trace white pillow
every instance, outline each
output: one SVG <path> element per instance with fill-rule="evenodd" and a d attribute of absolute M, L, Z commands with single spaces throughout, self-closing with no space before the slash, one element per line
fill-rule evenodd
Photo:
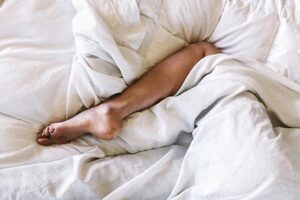
<path fill-rule="evenodd" d="M 280 15 L 280 26 L 269 55 L 267 61 L 270 67 L 276 71 L 282 74 L 296 82 L 300 84 L 300 23 L 300 1 L 296 0 L 292 1 L 287 1 Z"/>
<path fill-rule="evenodd" d="M 189 43 L 194 42 L 201 41 L 207 39 L 211 35 L 215 28 L 221 16 L 223 8 L 225 4 L 226 0 L 164 0 L 162 2 L 158 23 L 163 27 L 174 35 L 184 40 Z"/>
<path fill-rule="evenodd" d="M 147 30 L 145 38 L 139 51 L 145 58 L 147 65 L 153 65 L 159 61 L 177 51 L 189 43 L 193 43 L 198 41 L 202 41 L 208 38 L 214 30 L 222 13 L 226 0 L 162 0 L 139 0 L 138 4 L 141 14 L 141 18 Z"/>
<path fill-rule="evenodd" d="M 221 48 L 224 53 L 243 56 L 264 62 L 265 61 L 277 31 L 279 24 L 277 8 L 275 1 L 247 0 L 232 0 L 227 2 L 222 15 L 218 24 L 217 25 L 215 30 L 209 40 L 214 43 L 217 47 Z"/>

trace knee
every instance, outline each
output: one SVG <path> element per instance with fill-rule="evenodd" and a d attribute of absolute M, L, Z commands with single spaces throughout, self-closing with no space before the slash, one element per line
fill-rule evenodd
<path fill-rule="evenodd" d="M 205 52 L 205 56 L 216 54 L 221 53 L 221 52 L 214 44 L 207 42 L 202 42 L 203 47 Z"/>

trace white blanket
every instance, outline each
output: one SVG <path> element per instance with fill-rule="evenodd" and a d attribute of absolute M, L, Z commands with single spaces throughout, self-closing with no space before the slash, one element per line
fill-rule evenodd
<path fill-rule="evenodd" d="M 70 58 L 74 54 L 72 38 L 66 42 L 66 36 L 57 37 L 58 43 L 47 43 L 48 39 L 39 40 L 29 37 L 42 33 L 50 38 L 51 34 L 62 31 L 73 16 L 74 11 L 66 1 L 59 1 L 48 5 L 32 0 L 17 7 L 23 14 L 22 9 L 38 7 L 57 17 L 51 20 L 53 30 L 33 29 L 28 33 L 21 16 L 12 23 L 3 22 L 9 33 L 2 33 L 6 41 L 1 43 L 0 63 L 4 66 L 0 73 L 0 114 L 0 178 L 0 199 L 233 199 L 296 199 L 300 197 L 300 161 L 298 157 L 300 140 L 300 89 L 299 85 L 269 68 L 273 61 L 269 54 L 273 47 L 279 24 L 277 14 L 291 5 L 299 9 L 296 4 L 285 4 L 274 1 L 201 1 L 185 0 L 169 1 L 125 0 L 120 1 L 72 0 L 77 13 L 73 20 L 73 29 L 76 51 L 72 64 Z M 65 145 L 48 147 L 37 146 L 34 135 L 50 122 L 63 120 L 79 112 L 83 107 L 88 108 L 121 91 L 157 62 L 191 42 L 200 41 L 206 39 L 212 41 L 226 53 L 236 56 L 221 54 L 204 58 L 196 65 L 176 95 L 165 99 L 151 108 L 134 114 L 126 119 L 121 135 L 113 141 L 100 141 L 88 135 Z M 9 36 L 15 26 L 21 26 L 28 35 L 24 40 L 12 40 L 14 49 L 9 49 Z M 43 12 L 37 12 L 24 20 L 44 26 Z M 16 4 L 3 2 L 1 16 L 12 16 L 7 13 Z M 239 20 L 227 20 L 233 17 L 235 12 L 245 24 L 240 27 Z M 69 11 L 64 16 L 59 15 L 60 10 Z M 297 82 L 297 77 L 283 74 Z M 276 70 L 279 65 L 271 65 L 272 69 Z M 16 37 L 20 37 L 19 31 L 15 31 Z"/>

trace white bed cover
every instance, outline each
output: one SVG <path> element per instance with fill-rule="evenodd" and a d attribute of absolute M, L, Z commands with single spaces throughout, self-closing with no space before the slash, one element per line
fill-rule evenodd
<path fill-rule="evenodd" d="M 299 57 L 300 41 L 300 2 L 296 0 L 204 0 L 200 1 L 190 0 L 72 0 L 30 0 L 24 1 L 8 0 L 2 2 L 0 9 L 0 185 L 0 199 L 195 199 L 269 199 L 278 200 L 300 199 L 300 130 L 300 88 Z M 90 136 L 85 136 L 68 144 L 48 147 L 38 146 L 35 141 L 36 134 L 49 123 L 66 119 L 81 110 L 99 103 L 105 98 L 121 91 L 131 82 L 160 60 L 191 42 L 205 40 L 213 42 L 225 53 L 202 59 L 194 68 L 178 93 L 147 110 L 132 115 L 126 120 L 121 135 L 113 141 L 100 141 Z"/>

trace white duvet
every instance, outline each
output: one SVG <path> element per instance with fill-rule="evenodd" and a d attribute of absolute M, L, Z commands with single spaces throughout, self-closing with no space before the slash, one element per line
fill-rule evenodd
<path fill-rule="evenodd" d="M 206 199 L 262 199 L 287 200 L 300 198 L 300 99 L 299 53 L 300 45 L 300 4 L 298 0 L 275 1 L 243 0 L 121 0 L 72 0 L 41 1 L 31 0 L 21 2 L 13 0 L 1 3 L 0 11 L 0 199 L 7 199 Z M 101 141 L 91 136 L 85 136 L 68 144 L 45 147 L 37 145 L 35 141 L 36 134 L 50 122 L 65 120 L 83 109 L 96 105 L 112 95 L 120 92 L 156 63 L 189 43 L 203 40 L 214 42 L 224 53 L 203 58 L 193 69 L 176 95 L 167 98 L 149 109 L 134 114 L 126 119 L 123 129 L 118 138 L 112 141 Z"/>

